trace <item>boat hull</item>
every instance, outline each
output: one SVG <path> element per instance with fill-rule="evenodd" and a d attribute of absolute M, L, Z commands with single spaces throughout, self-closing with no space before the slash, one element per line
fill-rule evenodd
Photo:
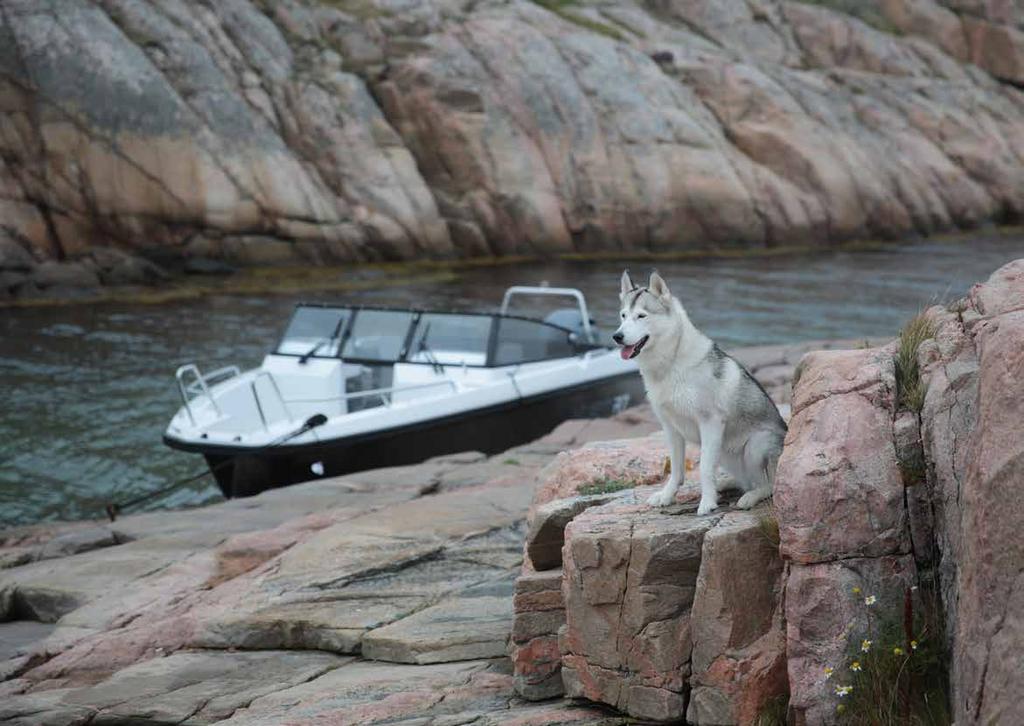
<path fill-rule="evenodd" d="M 624 374 L 468 412 L 371 433 L 301 445 L 283 445 L 254 452 L 241 448 L 185 443 L 165 436 L 165 443 L 174 448 L 204 454 L 222 492 L 229 498 L 255 495 L 266 490 L 310 480 L 382 467 L 415 464 L 433 457 L 465 451 L 479 451 L 491 455 L 544 436 L 566 419 L 607 416 L 644 399 L 643 383 L 637 372 Z M 318 475 L 311 468 L 319 462 L 324 472 Z"/>

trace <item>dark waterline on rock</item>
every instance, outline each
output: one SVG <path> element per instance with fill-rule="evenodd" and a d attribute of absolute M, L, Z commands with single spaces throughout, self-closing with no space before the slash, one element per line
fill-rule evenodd
<path fill-rule="evenodd" d="M 230 364 L 253 368 L 274 343 L 295 302 L 338 300 L 338 293 L 315 293 L 301 296 L 217 296 L 160 306 L 118 304 L 0 311 L 0 519 L 0 524 L 102 516 L 106 501 L 128 499 L 204 469 L 202 459 L 166 449 L 159 439 L 178 404 L 172 373 L 182 363 L 194 361 L 207 370 Z M 727 348 L 805 340 L 893 335 L 911 314 L 933 302 L 954 299 L 1005 262 L 1024 255 L 1024 239 L 1002 236 L 957 243 L 922 243 L 869 251 L 762 258 L 660 262 L 656 265 L 686 306 L 694 322 Z M 616 317 L 619 262 L 562 262 L 468 270 L 451 282 L 372 290 L 343 296 L 345 300 L 385 305 L 477 309 L 496 308 L 507 286 L 543 282 L 583 288 L 598 324 L 610 325 Z M 196 506 L 220 497 L 209 477 L 153 503 L 157 507 Z M 648 265 L 633 263 L 635 278 L 647 273 Z"/>

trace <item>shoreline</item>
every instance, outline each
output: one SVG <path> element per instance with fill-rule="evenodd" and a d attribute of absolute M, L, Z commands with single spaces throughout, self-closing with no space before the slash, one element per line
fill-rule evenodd
<path fill-rule="evenodd" d="M 442 260 L 438 259 L 317 265 L 249 266 L 224 275 L 189 274 L 182 271 L 172 272 L 169 281 L 159 286 L 115 285 L 68 289 L 73 294 L 0 300 L 0 309 L 33 309 L 74 305 L 95 305 L 125 303 L 156 305 L 201 299 L 213 295 L 286 295 L 301 292 L 356 292 L 372 288 L 395 287 L 432 282 L 455 282 L 464 271 L 542 263 L 669 262 L 811 256 L 833 253 L 866 252 L 924 243 L 963 244 L 980 235 L 996 238 L 1024 237 L 1024 225 L 991 225 L 970 230 L 889 240 L 877 239 L 854 240 L 826 245 L 783 245 L 771 247 L 718 247 L 672 251 L 617 251 L 573 252 L 548 255 L 521 255 Z"/>

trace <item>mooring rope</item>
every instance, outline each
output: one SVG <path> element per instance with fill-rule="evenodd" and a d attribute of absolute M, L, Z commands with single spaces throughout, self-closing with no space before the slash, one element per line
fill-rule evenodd
<path fill-rule="evenodd" d="M 233 462 L 233 458 L 229 458 L 224 461 L 199 473 L 174 482 L 169 485 L 121 503 L 109 502 L 105 505 L 105 511 L 111 522 L 116 521 L 116 517 L 126 509 L 159 497 L 187 484 L 214 473 L 222 467 Z M 300 428 L 281 437 L 261 447 L 256 448 L 246 453 L 259 453 L 287 442 L 326 423 L 327 417 L 323 414 L 318 413 L 306 420 Z"/>

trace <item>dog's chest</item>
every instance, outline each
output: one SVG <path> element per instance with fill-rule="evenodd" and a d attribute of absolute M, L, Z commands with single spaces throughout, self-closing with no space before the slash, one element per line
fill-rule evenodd
<path fill-rule="evenodd" d="M 692 375 L 687 377 L 675 376 L 667 376 L 659 381 L 646 381 L 649 399 L 661 416 L 667 418 L 691 438 L 698 427 L 699 420 L 712 414 L 716 404 L 716 380 L 705 380 L 704 376 Z"/>

